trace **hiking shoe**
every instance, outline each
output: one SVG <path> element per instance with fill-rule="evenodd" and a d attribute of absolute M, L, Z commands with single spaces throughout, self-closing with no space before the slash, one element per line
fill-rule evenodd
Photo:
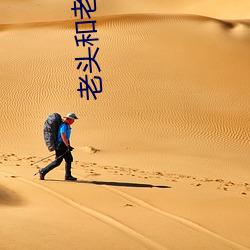
<path fill-rule="evenodd" d="M 65 180 L 70 181 L 76 181 L 78 179 L 72 176 L 65 176 Z"/>
<path fill-rule="evenodd" d="M 44 179 L 45 175 L 39 170 L 40 180 L 45 180 L 45 177 Z"/>

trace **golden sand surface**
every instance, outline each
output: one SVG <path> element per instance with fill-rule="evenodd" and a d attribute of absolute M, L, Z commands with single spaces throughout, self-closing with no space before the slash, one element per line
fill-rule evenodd
<path fill-rule="evenodd" d="M 85 92 L 80 98 L 78 77 L 83 75 L 77 68 L 75 58 L 87 56 L 87 47 L 77 47 L 75 41 L 75 22 L 80 21 L 71 10 L 74 1 L 38 0 L 0 1 L 0 37 L 1 89 L 0 100 L 2 124 L 0 131 L 1 142 L 0 151 L 0 249 L 6 250 L 13 249 L 162 249 L 250 249 L 249 207 L 250 203 L 250 86 L 249 82 L 250 50 L 250 2 L 244 1 L 179 1 L 105 1 L 97 0 L 97 11 L 93 15 L 97 31 L 93 37 L 99 37 L 90 50 L 99 49 L 96 59 L 101 67 L 100 73 L 94 65 L 89 77 L 100 76 L 103 82 L 103 92 L 96 94 L 96 101 L 91 94 L 88 101 Z M 70 112 L 76 113 L 79 118 L 72 126 L 71 144 L 74 148 L 73 175 L 79 179 L 76 183 L 64 182 L 64 164 L 48 174 L 43 182 L 34 173 L 55 159 L 50 158 L 38 163 L 34 163 L 53 153 L 48 151 L 43 141 L 43 125 L 47 116 L 55 111 L 64 116 Z"/>

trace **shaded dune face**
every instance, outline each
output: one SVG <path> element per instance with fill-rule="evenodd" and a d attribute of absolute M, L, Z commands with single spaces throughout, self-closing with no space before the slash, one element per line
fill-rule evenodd
<path fill-rule="evenodd" d="M 19 195 L 15 192 L 4 187 L 5 186 L 0 185 L 0 207 L 1 205 L 14 206 L 19 206 L 24 203 L 23 202 L 23 201 Z"/>

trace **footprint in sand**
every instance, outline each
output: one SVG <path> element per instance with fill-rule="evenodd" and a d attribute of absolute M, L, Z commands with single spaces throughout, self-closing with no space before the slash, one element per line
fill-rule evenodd
<path fill-rule="evenodd" d="M 125 207 L 133 207 L 133 205 L 132 204 L 128 204 L 128 203 L 123 206 Z"/>

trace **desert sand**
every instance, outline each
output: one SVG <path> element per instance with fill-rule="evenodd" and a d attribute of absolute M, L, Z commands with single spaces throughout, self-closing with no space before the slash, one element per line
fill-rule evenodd
<path fill-rule="evenodd" d="M 0 250 L 67 249 L 165 249 L 169 250 L 198 249 L 220 250 L 229 249 L 250 249 L 250 92 L 249 76 L 250 56 L 250 1 L 183 1 L 146 0 L 132 1 L 110 1 L 97 0 L 97 11 L 90 14 L 96 22 L 97 33 L 91 35 L 100 39 L 93 43 L 92 50 L 100 49 L 96 57 L 102 72 L 95 67 L 89 77 L 100 76 L 103 82 L 103 91 L 87 99 L 85 91 L 80 98 L 78 77 L 84 74 L 78 70 L 75 58 L 87 56 L 87 46 L 75 46 L 75 22 L 81 20 L 72 12 L 73 1 L 40 0 L 12 1 L 2 0 L 0 4 L 1 11 L 0 20 L 1 87 L 0 102 L 1 106 L 0 187 Z M 54 160 L 53 156 L 41 162 L 36 162 L 54 153 L 48 151 L 43 140 L 43 125 L 47 116 L 55 111 L 64 116 L 70 112 L 76 113 L 79 118 L 72 126 L 71 145 L 75 148 L 72 173 L 79 179 L 74 183 L 64 181 L 64 164 L 50 172 L 42 182 L 35 173 Z"/>

